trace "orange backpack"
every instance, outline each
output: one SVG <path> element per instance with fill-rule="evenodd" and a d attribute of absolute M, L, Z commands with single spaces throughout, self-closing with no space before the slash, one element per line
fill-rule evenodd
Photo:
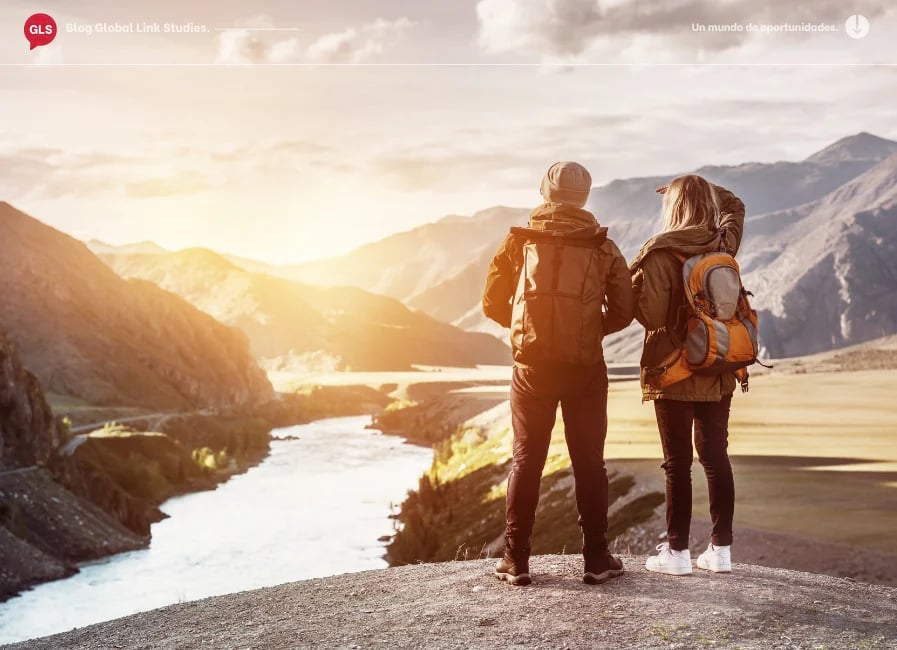
<path fill-rule="evenodd" d="M 744 392 L 748 387 L 748 374 L 746 367 L 758 361 L 758 318 L 747 298 L 752 295 L 743 288 L 739 266 L 733 256 L 725 252 L 711 252 L 690 257 L 676 255 L 683 263 L 683 282 L 689 309 L 686 340 L 658 367 L 647 372 L 647 381 L 658 388 L 664 388 L 685 379 L 693 374 L 712 375 L 734 373 L 739 380 Z"/>

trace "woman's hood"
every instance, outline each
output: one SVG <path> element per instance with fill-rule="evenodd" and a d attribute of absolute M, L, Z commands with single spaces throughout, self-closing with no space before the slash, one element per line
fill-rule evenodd
<path fill-rule="evenodd" d="M 636 257 L 630 264 L 630 270 L 634 272 L 643 260 L 650 252 L 661 249 L 668 249 L 672 252 L 690 256 L 719 250 L 720 244 L 720 233 L 715 230 L 709 230 L 704 227 L 692 227 L 673 231 L 662 232 L 648 240 Z"/>

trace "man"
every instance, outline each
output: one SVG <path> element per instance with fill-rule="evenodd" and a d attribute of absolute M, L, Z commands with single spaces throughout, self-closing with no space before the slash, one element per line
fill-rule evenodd
<path fill-rule="evenodd" d="M 539 497 L 540 483 L 560 402 L 575 483 L 576 498 L 583 538 L 584 583 L 599 584 L 623 574 L 622 562 L 608 553 L 607 540 L 608 479 L 604 463 L 608 382 L 602 347 L 602 337 L 625 328 L 633 318 L 631 279 L 626 260 L 591 213 L 584 209 L 592 182 L 587 169 L 573 161 L 552 164 L 540 186 L 545 202 L 530 214 L 529 228 L 512 228 L 493 260 L 487 277 L 483 300 L 484 314 L 504 327 L 509 327 L 515 363 L 511 386 L 511 410 L 514 435 L 512 468 L 507 485 L 505 553 L 494 574 L 514 585 L 530 585 L 529 565 L 530 543 Z"/>

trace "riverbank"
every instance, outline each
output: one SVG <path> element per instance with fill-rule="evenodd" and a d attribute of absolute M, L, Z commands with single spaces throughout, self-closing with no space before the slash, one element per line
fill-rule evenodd
<path fill-rule="evenodd" d="M 533 558 L 534 585 L 514 589 L 491 576 L 494 560 L 415 565 L 306 581 L 176 605 L 9 647 L 13 650 L 51 650 L 238 648 L 510 648 L 622 648 L 657 649 L 711 647 L 766 648 L 891 648 L 897 641 L 897 590 L 813 574 L 736 564 L 732 574 L 719 575 L 697 570 L 694 575 L 679 578 L 648 573 L 642 556 L 624 556 L 625 575 L 599 587 L 582 584 L 580 556 L 554 555 Z"/>
<path fill-rule="evenodd" d="M 68 435 L 42 466 L 0 474 L 0 603 L 33 585 L 73 575 L 81 563 L 150 545 L 150 526 L 166 516 L 158 507 L 172 497 L 212 489 L 262 462 L 270 452 L 271 429 L 333 416 L 377 413 L 392 400 L 381 392 L 365 386 L 306 386 L 251 414 L 221 413 L 205 410 L 188 413 L 148 413 L 133 409 L 96 408 L 79 401 L 54 397 L 57 418 L 69 428 L 86 432 Z M 96 418 L 114 414 L 128 423 L 97 422 Z"/>
<path fill-rule="evenodd" d="M 165 517 L 158 505 L 180 494 L 210 490 L 261 461 L 268 454 L 270 428 L 257 419 L 232 416 L 203 416 L 201 423 L 194 418 L 166 423 L 170 433 L 136 431 L 121 425 L 108 425 L 93 432 L 72 437 L 55 450 L 43 465 L 0 475 L 0 527 L 5 541 L 0 550 L 3 562 L 0 571 L 0 602 L 44 581 L 68 577 L 77 572 L 81 563 L 149 546 L 151 525 Z M 200 440 L 204 446 L 191 446 Z"/>
<path fill-rule="evenodd" d="M 491 557 L 501 554 L 504 542 L 506 482 L 510 469 L 513 440 L 509 403 L 503 401 L 460 424 L 453 433 L 435 444 L 434 462 L 402 505 L 398 517 L 401 526 L 388 548 L 388 558 L 392 565 Z M 540 496 L 531 548 L 537 554 L 577 552 L 582 544 L 574 491 L 574 479 L 564 436 L 563 424 L 560 420 L 553 433 L 540 488 Z M 646 489 L 629 474 L 609 465 L 609 539 L 612 544 L 617 538 L 632 539 L 630 533 L 655 515 L 656 508 L 665 500 L 662 492 Z M 458 399 L 466 398 L 469 404 L 484 404 L 481 392 L 455 394 Z"/>
<path fill-rule="evenodd" d="M 387 393 L 394 401 L 373 418 L 372 427 L 434 449 L 433 464 L 403 502 L 396 517 L 399 527 L 388 547 L 387 557 L 392 565 L 484 557 L 500 552 L 503 542 L 505 485 L 510 463 L 512 440 L 508 399 L 510 368 L 485 367 L 476 369 L 429 368 L 417 373 L 346 373 L 321 376 L 315 380 L 339 386 L 348 382 L 365 384 Z M 554 553 L 578 549 L 581 545 L 573 488 L 573 477 L 561 422 L 555 430 L 543 478 L 537 530 L 532 542 L 535 553 Z M 654 516 L 657 506 L 663 502 L 663 493 L 645 489 L 630 474 L 610 468 L 610 538 L 621 538 L 628 545 L 642 530 L 637 527 Z M 622 386 L 632 367 L 614 367 L 614 386 Z M 282 376 L 282 385 L 289 385 L 290 377 Z"/>
<path fill-rule="evenodd" d="M 93 503 L 78 497 L 64 487 L 44 468 L 36 468 L 0 474 L 0 580 L 0 603 L 37 584 L 68 577 L 77 572 L 79 563 L 117 553 L 144 547 L 148 540 L 123 525 Z"/>
<path fill-rule="evenodd" d="M 254 589 L 308 578 L 386 567 L 383 542 L 378 540 L 394 530 L 389 514 L 431 462 L 432 451 L 365 428 L 369 415 L 322 420 L 273 430 L 270 453 L 257 467 L 220 485 L 216 490 L 189 494 L 169 500 L 161 507 L 170 517 L 153 525 L 152 546 L 83 565 L 78 575 L 37 587 L 0 606 L 0 644 L 47 635 L 179 602 Z"/>

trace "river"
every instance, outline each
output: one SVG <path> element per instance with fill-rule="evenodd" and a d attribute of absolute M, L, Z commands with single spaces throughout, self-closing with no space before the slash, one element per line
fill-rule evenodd
<path fill-rule="evenodd" d="M 258 466 L 211 491 L 186 495 L 166 501 L 161 508 L 170 517 L 152 526 L 152 542 L 148 549 L 125 553 L 83 565 L 78 575 L 41 585 L 0 605 L 0 644 L 43 636 L 175 603 L 305 579 L 385 567 L 384 544 L 377 539 L 392 532 L 391 504 L 398 505 L 432 461 L 432 451 L 364 428 L 369 416 L 322 420 L 309 424 L 274 430 L 272 437 L 297 436 L 298 440 L 273 440 L 270 455 Z"/>

